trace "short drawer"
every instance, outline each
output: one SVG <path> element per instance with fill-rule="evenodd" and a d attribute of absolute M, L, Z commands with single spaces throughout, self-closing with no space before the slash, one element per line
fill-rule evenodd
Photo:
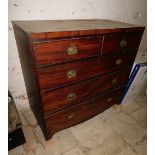
<path fill-rule="evenodd" d="M 105 55 L 111 53 L 119 52 L 124 50 L 135 49 L 133 48 L 138 48 L 140 43 L 141 37 L 142 36 L 141 32 L 134 32 L 130 33 L 122 33 L 106 35 L 105 34 L 104 39 L 102 51 L 102 55 Z"/>
<path fill-rule="evenodd" d="M 124 53 L 114 54 L 106 56 L 103 56 L 99 58 L 95 58 L 89 59 L 82 61 L 75 62 L 69 63 L 64 64 L 46 68 L 37 68 L 39 87 L 40 85 L 40 90 L 43 92 L 52 88 L 54 88 L 66 85 L 80 81 L 88 79 L 94 77 L 104 74 L 112 72 L 123 68 L 130 67 L 131 67 L 134 61 L 136 54 L 136 52 L 134 51 L 129 52 L 131 53 Z"/>
<path fill-rule="evenodd" d="M 91 38 L 73 39 L 59 40 L 55 40 L 47 42 L 38 42 L 34 43 L 34 48 L 36 61 L 37 65 L 42 65 L 53 64 L 70 61 L 72 60 L 76 60 L 88 57 L 93 57 L 91 56 L 100 55 L 101 43 L 102 42 L 101 37 L 92 37 L 94 38 L 89 37 Z"/>
<path fill-rule="evenodd" d="M 81 102 L 88 99 L 93 97 L 99 94 L 101 94 L 105 92 L 115 88 L 120 87 L 126 84 L 128 77 L 130 73 L 130 69 L 125 70 L 116 72 L 106 75 L 98 77 L 94 79 L 89 80 L 84 82 L 79 83 L 66 87 L 57 89 L 46 93 L 42 93 L 42 100 L 43 108 L 45 115 L 52 112 L 63 109 L 64 108 L 68 106 L 70 106 L 76 103 Z"/>
<path fill-rule="evenodd" d="M 114 104 L 120 104 L 123 91 L 123 89 L 122 88 L 112 92 L 98 96 L 94 98 L 81 103 L 66 109 L 55 113 L 44 118 L 45 120 L 46 127 L 49 135 L 51 135 L 51 134 L 59 131 L 62 129 L 64 129 L 82 122 L 92 117 L 108 108 Z"/>

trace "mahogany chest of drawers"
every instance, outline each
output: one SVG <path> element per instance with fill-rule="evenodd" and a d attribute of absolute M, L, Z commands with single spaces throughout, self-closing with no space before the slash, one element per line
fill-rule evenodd
<path fill-rule="evenodd" d="M 23 73 L 30 105 L 42 129 L 46 139 L 51 138 L 53 134 L 61 130 L 85 121 L 108 108 L 114 104 L 120 104 L 124 87 L 128 79 L 142 36 L 145 27 L 138 26 L 107 20 L 62 20 L 60 21 L 14 21 L 13 25 Z"/>

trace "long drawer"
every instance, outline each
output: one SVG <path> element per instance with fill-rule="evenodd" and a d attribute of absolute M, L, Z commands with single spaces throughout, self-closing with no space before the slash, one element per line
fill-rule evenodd
<path fill-rule="evenodd" d="M 123 88 L 122 88 L 112 92 L 98 96 L 97 97 L 86 101 L 71 107 L 61 111 L 55 113 L 44 118 L 48 134 L 51 135 L 54 133 L 71 126 L 75 125 L 84 121 L 92 117 L 110 107 L 111 105 L 116 104 L 120 104 L 121 98 L 123 92 Z"/>
<path fill-rule="evenodd" d="M 123 33 L 113 34 L 105 35 L 104 38 L 102 51 L 102 55 L 107 55 L 105 54 L 113 53 L 117 52 L 131 49 L 136 48 L 138 48 L 140 43 L 141 37 L 142 36 L 141 32 L 134 32 L 130 33 Z"/>
<path fill-rule="evenodd" d="M 101 94 L 105 92 L 115 88 L 120 87 L 126 84 L 128 77 L 130 73 L 130 69 L 125 69 L 127 70 L 124 70 L 116 72 L 106 75 L 98 77 L 94 79 L 88 80 L 87 81 L 71 85 L 71 86 L 66 87 L 57 89 L 49 92 L 43 93 L 42 94 L 42 100 L 43 108 L 45 115 L 52 112 L 63 109 L 64 108 L 68 106 L 72 105 L 76 103 L 81 102 L 88 99 L 93 97 L 99 94 Z"/>
<path fill-rule="evenodd" d="M 90 57 L 101 54 L 100 53 L 101 45 L 102 41 L 102 37 L 89 37 L 85 38 L 70 39 L 62 40 L 55 40 L 44 42 L 38 42 L 34 43 L 35 56 L 37 65 L 43 65 L 60 63 L 69 61 L 74 60 Z"/>
<path fill-rule="evenodd" d="M 136 51 L 132 51 L 128 53 L 125 52 L 125 53 L 114 54 L 106 56 L 103 56 L 99 58 L 93 58 L 82 61 L 75 62 L 63 64 L 64 65 L 59 65 L 51 67 L 43 68 L 39 68 L 37 69 L 38 77 L 38 81 L 40 88 L 41 91 L 45 91 L 50 89 L 69 84 L 79 81 L 94 77 L 111 72 L 127 67 L 131 67 L 135 58 L 136 54 Z"/>

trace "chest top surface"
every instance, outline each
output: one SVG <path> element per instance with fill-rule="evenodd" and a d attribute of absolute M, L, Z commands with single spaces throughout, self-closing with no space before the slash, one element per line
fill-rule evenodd
<path fill-rule="evenodd" d="M 28 33 L 37 33 L 52 32 L 56 32 L 71 31 L 88 30 L 93 30 L 110 29 L 118 29 L 123 28 L 121 29 L 128 28 L 144 28 L 141 26 L 139 26 L 125 23 L 116 21 L 106 20 L 101 20 L 97 19 L 99 20 L 44 20 L 36 21 L 13 21 L 13 23 L 17 25 L 23 30 Z"/>

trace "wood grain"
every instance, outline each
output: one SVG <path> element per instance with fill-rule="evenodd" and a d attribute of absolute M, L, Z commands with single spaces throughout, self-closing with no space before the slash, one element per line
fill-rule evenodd
<path fill-rule="evenodd" d="M 131 67 L 135 58 L 136 54 L 136 51 L 131 51 L 128 53 L 122 53 L 105 56 L 89 59 L 82 61 L 75 62 L 63 64 L 64 65 L 59 65 L 51 67 L 43 68 L 39 68 L 37 69 L 38 75 L 38 81 L 40 86 L 40 90 L 43 92 L 48 90 L 52 88 L 58 87 L 76 82 L 88 79 L 94 77 L 111 72 L 127 67 Z M 76 76 L 72 78 L 68 78 L 67 73 L 67 72 L 71 70 L 75 70 L 76 72 Z M 122 63 L 118 65 L 115 64 L 117 60 L 118 60 L 121 59 L 122 61 Z"/>
<path fill-rule="evenodd" d="M 134 61 L 140 42 L 143 32 L 145 28 L 142 26 L 138 26 L 114 21 L 104 20 L 64 20 L 58 21 L 52 20 L 54 21 L 17 21 L 13 22 L 13 25 L 21 64 L 30 105 L 45 136 L 46 140 L 48 140 L 55 133 L 61 130 L 85 121 L 108 108 L 114 104 L 119 104 L 122 96 L 124 84 L 127 80 L 129 73 Z M 69 46 L 76 47 L 78 51 L 76 55 L 66 55 L 66 49 Z M 123 47 L 119 46 L 121 41 L 126 39 L 126 43 L 123 42 Z"/>
<path fill-rule="evenodd" d="M 102 37 L 89 37 L 85 38 L 70 39 L 62 40 L 54 40 L 50 41 L 38 42 L 34 43 L 34 47 L 36 60 L 37 65 L 40 65 L 53 64 L 65 62 L 73 60 L 76 60 L 89 57 L 100 55 L 100 50 L 102 41 Z M 70 55 L 67 53 L 67 49 L 70 47 L 76 47 L 77 49 L 77 53 L 72 55 Z"/>
<path fill-rule="evenodd" d="M 132 32 L 139 31 L 143 32 L 144 31 L 144 27 L 121 22 L 117 21 L 105 20 L 101 19 L 85 20 L 87 19 L 83 20 L 56 20 L 32 21 L 13 21 L 13 23 L 17 25 L 22 29 L 29 34 L 29 36 L 35 40 L 46 39 L 59 38 L 63 38 L 85 36 L 102 35 L 111 33 L 128 32 Z"/>
<path fill-rule="evenodd" d="M 121 33 L 106 35 L 104 37 L 102 52 L 102 55 L 105 55 L 111 53 L 118 52 L 122 51 L 136 48 L 136 50 L 139 46 L 142 35 L 141 32 L 129 32 L 131 33 L 127 32 L 129 33 Z M 120 46 L 121 42 L 122 41 L 126 41 L 126 46 L 122 46 L 122 47 Z"/>
<path fill-rule="evenodd" d="M 125 85 L 130 73 L 131 68 L 129 69 L 116 72 L 106 75 L 98 77 L 94 79 L 88 80 L 84 82 L 78 83 L 67 87 L 61 88 L 45 93 L 42 94 L 42 100 L 44 112 L 45 116 L 46 115 L 55 111 L 56 111 L 60 110 L 64 108 L 80 102 L 86 100 L 95 96 L 99 94 L 101 94 L 109 90 Z M 70 94 L 73 93 L 77 96 L 71 100 L 70 100 L 67 98 L 69 94 Z"/>
<path fill-rule="evenodd" d="M 105 94 L 98 96 L 94 98 L 81 103 L 71 107 L 58 112 L 54 114 L 48 116 L 44 118 L 45 120 L 48 133 L 47 138 L 48 139 L 55 133 L 61 130 L 77 124 L 89 119 L 94 116 L 108 108 L 114 104 L 120 104 L 121 98 L 123 92 L 123 88 L 122 88 L 115 91 Z"/>
<path fill-rule="evenodd" d="M 14 30 L 15 34 L 15 37 L 18 50 L 20 61 L 22 69 L 23 77 L 24 75 L 24 80 L 28 97 L 28 100 L 31 108 L 34 113 L 37 120 L 44 134 L 45 136 L 46 134 L 45 123 L 43 117 L 43 110 L 40 98 L 40 93 L 38 88 L 38 84 L 36 78 L 37 75 L 36 74 L 35 62 L 33 58 L 32 44 L 32 40 L 27 36 L 29 35 L 16 25 L 13 25 Z"/>

